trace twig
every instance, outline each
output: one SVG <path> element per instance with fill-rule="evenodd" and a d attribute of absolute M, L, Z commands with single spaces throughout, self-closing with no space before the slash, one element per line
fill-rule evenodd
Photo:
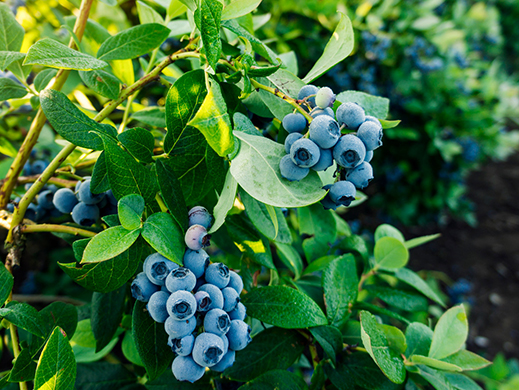
<path fill-rule="evenodd" d="M 30 225 L 21 225 L 20 232 L 24 234 L 27 233 L 50 232 L 63 233 L 71 234 L 77 236 L 90 237 L 94 237 L 97 233 L 92 231 L 65 225 L 49 224 L 32 224 Z"/>

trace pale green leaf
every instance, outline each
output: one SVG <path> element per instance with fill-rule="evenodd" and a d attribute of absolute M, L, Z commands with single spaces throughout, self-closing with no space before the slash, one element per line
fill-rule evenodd
<path fill-rule="evenodd" d="M 468 333 L 468 322 L 466 313 L 463 305 L 459 305 L 447 310 L 440 318 L 435 328 L 429 353 L 429 357 L 438 359 L 442 359 L 460 350 L 465 343 Z"/>

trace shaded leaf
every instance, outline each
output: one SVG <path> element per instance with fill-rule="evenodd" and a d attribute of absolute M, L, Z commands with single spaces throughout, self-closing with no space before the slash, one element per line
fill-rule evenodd
<path fill-rule="evenodd" d="M 118 98 L 121 86 L 120 81 L 116 77 L 109 73 L 105 71 L 98 69 L 99 70 L 85 71 L 80 71 L 79 74 L 82 80 L 88 88 L 101 95 L 110 99 L 114 100 Z"/>
<path fill-rule="evenodd" d="M 100 293 L 96 292 L 92 295 L 91 312 L 91 326 L 96 342 L 96 352 L 100 351 L 107 346 L 112 339 L 122 319 L 125 299 L 126 286 L 124 285 L 118 289 L 108 293 Z"/>
<path fill-rule="evenodd" d="M 20 303 L 15 301 L 11 301 L 4 308 L 0 309 L 0 318 L 4 319 L 8 321 L 19 328 L 23 329 L 36 336 L 42 338 L 46 338 L 46 326 L 40 314 L 35 308 L 26 303 Z"/>
<path fill-rule="evenodd" d="M 142 231 L 142 236 L 155 250 L 170 260 L 171 260 L 182 266 L 183 264 L 183 257 L 185 249 L 184 235 L 179 226 L 173 219 L 170 214 L 161 212 L 153 214 L 146 219 Z"/>
<path fill-rule="evenodd" d="M 238 184 L 234 178 L 228 170 L 226 176 L 222 191 L 218 199 L 218 201 L 213 210 L 214 221 L 209 231 L 211 234 L 215 232 L 222 226 L 225 221 L 228 212 L 232 209 L 236 196 Z"/>
<path fill-rule="evenodd" d="M 14 99 L 21 98 L 27 95 L 27 91 L 25 87 L 18 82 L 13 80 L 9 78 L 4 77 L 0 79 L 0 101 L 4 101 L 10 99 Z"/>
<path fill-rule="evenodd" d="M 0 262 L 0 307 L 3 305 L 9 296 L 13 287 L 14 282 L 13 277 L 10 273 L 5 267 L 3 263 Z"/>
<path fill-rule="evenodd" d="M 171 215 L 182 229 L 184 231 L 186 231 L 188 227 L 188 212 L 180 184 L 174 173 L 173 169 L 170 166 L 171 161 L 159 159 L 156 162 L 156 168 L 157 180 L 162 197 Z"/>
<path fill-rule="evenodd" d="M 216 64 L 220 58 L 221 50 L 220 29 L 222 9 L 223 7 L 222 3 L 216 0 L 200 0 L 194 15 L 197 26 L 200 30 L 205 53 L 209 64 L 214 69 L 216 69 Z"/>

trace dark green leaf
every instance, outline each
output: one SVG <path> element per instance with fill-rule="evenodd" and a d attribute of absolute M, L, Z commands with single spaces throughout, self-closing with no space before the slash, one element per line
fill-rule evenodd
<path fill-rule="evenodd" d="M 328 358 L 332 360 L 335 364 L 336 359 L 336 355 L 342 351 L 343 345 L 342 336 L 340 332 L 335 326 L 322 326 L 311 328 L 309 330 L 316 341 L 320 344 Z"/>
<path fill-rule="evenodd" d="M 406 339 L 404 334 L 399 328 L 389 325 L 383 324 L 379 326 L 384 333 L 388 342 L 390 348 L 395 351 L 399 355 L 404 354 L 407 348 Z"/>
<path fill-rule="evenodd" d="M 175 175 L 173 170 L 170 166 L 171 160 L 158 159 L 156 163 L 156 168 L 157 180 L 162 197 L 171 215 L 182 229 L 184 231 L 186 231 L 188 227 L 188 212 L 180 184 Z"/>
<path fill-rule="evenodd" d="M 361 236 L 357 235 L 348 236 L 341 241 L 338 246 L 340 249 L 348 253 L 353 253 L 359 261 L 367 261 L 369 258 L 369 252 L 367 247 L 366 242 Z"/>
<path fill-rule="evenodd" d="M 407 263 L 409 259 L 409 254 L 407 249 L 402 242 L 395 238 L 386 236 L 381 238 L 376 242 L 374 250 L 374 258 L 375 256 L 376 267 L 380 267 L 389 269 L 400 268 L 404 267 Z"/>
<path fill-rule="evenodd" d="M 271 370 L 242 386 L 241 389 L 256 390 L 269 390 L 273 389 L 282 390 L 303 390 L 307 389 L 305 381 L 299 376 L 291 372 L 284 370 Z"/>
<path fill-rule="evenodd" d="M 3 263 L 0 262 L 0 307 L 3 305 L 9 296 L 13 287 L 14 282 L 13 277 L 10 273 L 5 267 Z"/>
<path fill-rule="evenodd" d="M 47 334 L 50 334 L 56 326 L 59 326 L 66 334 L 69 339 L 73 338 L 78 322 L 78 313 L 76 307 L 71 304 L 69 304 L 62 302 L 53 302 L 39 312 L 43 322 L 47 325 L 46 330 Z"/>
<path fill-rule="evenodd" d="M 399 320 L 405 324 L 409 324 L 410 322 L 408 319 L 399 314 L 392 310 L 381 307 L 367 302 L 363 302 L 357 301 L 353 306 L 353 310 L 368 310 L 373 313 L 383 315 Z"/>
<path fill-rule="evenodd" d="M 135 375 L 129 371 L 121 364 L 113 364 L 106 362 L 97 362 L 99 363 L 83 364 L 77 364 L 77 373 L 75 385 L 76 390 L 112 390 L 121 389 L 125 386 L 130 384 L 135 383 L 136 379 Z"/>
<path fill-rule="evenodd" d="M 437 359 L 442 359 L 460 350 L 465 343 L 468 333 L 468 325 L 467 316 L 463 305 L 459 305 L 447 310 L 440 318 L 435 328 L 431 345 L 428 356 Z"/>
<path fill-rule="evenodd" d="M 82 80 L 88 88 L 101 95 L 110 99 L 114 100 L 118 98 L 121 86 L 120 82 L 116 77 L 109 73 L 105 71 L 98 69 L 99 70 L 85 71 L 80 71 L 79 74 Z"/>
<path fill-rule="evenodd" d="M 427 311 L 428 306 L 427 299 L 420 295 L 406 291 L 396 289 L 392 287 L 387 287 L 376 285 L 370 285 L 363 288 L 366 290 L 372 295 L 380 299 L 390 305 L 405 311 Z"/>
<path fill-rule="evenodd" d="M 299 230 L 301 234 L 306 234 L 312 237 L 303 240 L 303 249 L 308 262 L 310 263 L 314 260 L 328 253 L 336 239 L 337 233 L 336 223 L 331 210 L 325 210 L 319 202 L 308 207 L 298 209 Z"/>
<path fill-rule="evenodd" d="M 277 253 L 280 260 L 294 273 L 295 281 L 301 277 L 303 266 L 303 262 L 300 255 L 297 251 L 292 245 L 284 244 L 277 242 L 276 241 L 275 245 L 277 249 Z"/>
<path fill-rule="evenodd" d="M 37 363 L 33 360 L 32 355 L 29 348 L 24 348 L 13 363 L 13 367 L 9 376 L 9 382 L 26 382 L 34 380 L 36 369 Z"/>
<path fill-rule="evenodd" d="M 134 364 L 141 366 L 144 366 L 140 357 L 137 350 L 131 331 L 126 331 L 122 342 L 121 347 L 123 353 L 126 359 L 127 359 Z"/>
<path fill-rule="evenodd" d="M 124 306 L 126 289 L 126 285 L 124 285 L 118 289 L 108 293 L 101 293 L 95 292 L 92 297 L 91 312 L 91 325 L 96 341 L 96 352 L 98 352 L 108 345 L 108 344 L 112 339 L 121 322 Z"/>
<path fill-rule="evenodd" d="M 117 214 L 110 214 L 112 215 L 107 215 L 101 218 L 108 226 L 109 227 L 111 227 L 121 225 L 119 218 Z"/>
<path fill-rule="evenodd" d="M 406 268 L 401 268 L 394 271 L 394 276 L 401 281 L 409 285 L 430 299 L 445 307 L 445 304 L 442 300 L 429 286 L 422 278 L 414 272 Z"/>
<path fill-rule="evenodd" d="M 277 65 L 261 67 L 257 66 L 252 66 L 249 70 L 247 74 L 252 77 L 266 77 L 271 75 L 277 72 L 280 68 L 283 62 L 279 62 Z"/>
<path fill-rule="evenodd" d="M 171 260 L 182 266 L 183 264 L 183 257 L 185 249 L 184 236 L 182 231 L 177 223 L 175 222 L 170 214 L 161 212 L 153 214 L 145 221 L 142 232 L 143 238 L 158 252 L 170 260 Z"/>
<path fill-rule="evenodd" d="M 251 317 L 282 328 L 305 328 L 322 325 L 327 325 L 328 323 L 324 314 L 317 304 L 305 294 L 291 288 L 284 286 L 270 286 L 266 287 L 256 288 L 244 296 L 243 303 L 247 308 L 247 314 Z"/>
<path fill-rule="evenodd" d="M 312 273 L 321 271 L 327 267 L 331 262 L 337 258 L 335 255 L 329 255 L 321 257 L 320 258 L 312 262 L 309 266 L 304 269 L 303 275 L 306 275 Z"/>
<path fill-rule="evenodd" d="M 11 65 L 13 62 L 22 60 L 25 56 L 25 54 L 14 51 L 0 51 L 0 70 L 5 71 L 7 67 Z M 2 11 L 0 9 L 0 15 Z"/>
<path fill-rule="evenodd" d="M 17 21 L 8 4 L 4 3 L 0 3 L 0 51 L 13 51 L 17 52 L 21 49 L 25 32 L 22 26 Z"/>
<path fill-rule="evenodd" d="M 136 120 L 145 124 L 156 127 L 165 128 L 166 126 L 166 118 L 165 107 L 147 107 L 132 114 L 131 119 Z"/>
<path fill-rule="evenodd" d="M 145 207 L 145 203 L 143 197 L 135 194 L 130 194 L 132 195 L 127 195 L 121 198 L 118 203 L 118 214 L 121 224 L 124 228 L 128 230 L 132 230 L 136 229 L 140 227 L 142 222 L 141 220 Z"/>
<path fill-rule="evenodd" d="M 236 196 L 238 185 L 236 181 L 229 171 L 227 171 L 224 184 L 217 203 L 213 209 L 213 213 L 214 221 L 209 231 L 211 234 L 217 231 L 223 224 L 229 211 L 232 209 Z"/>
<path fill-rule="evenodd" d="M 405 354 L 407 358 L 408 357 L 414 354 L 428 356 L 430 347 L 432 341 L 433 333 L 432 329 L 421 323 L 413 322 L 407 327 L 405 335 L 406 337 L 407 349 Z"/>
<path fill-rule="evenodd" d="M 41 338 L 46 338 L 46 324 L 44 323 L 42 318 L 35 308 L 26 303 L 19 303 L 15 301 L 11 301 L 5 308 L 0 309 L 0 318 L 7 320 L 17 327 L 25 330 Z"/>
<path fill-rule="evenodd" d="M 15 99 L 24 97 L 28 93 L 25 87 L 18 82 L 8 78 L 0 78 L 0 101 L 4 101 L 10 99 Z"/>
<path fill-rule="evenodd" d="M 153 162 L 154 137 L 148 130 L 137 127 L 135 128 L 131 128 L 118 135 L 118 139 L 129 152 L 139 161 L 149 163 Z"/>
<path fill-rule="evenodd" d="M 366 93 L 357 91 L 345 91 L 337 94 L 336 100 L 341 103 L 352 102 L 359 104 L 365 111 L 366 115 L 370 115 L 384 120 L 387 116 L 389 111 L 389 99 L 381 97 L 375 96 L 370 95 Z"/>
<path fill-rule="evenodd" d="M 194 14 L 196 24 L 200 31 L 204 48 L 208 63 L 214 69 L 216 69 L 216 65 L 220 57 L 221 51 L 220 29 L 222 9 L 223 7 L 222 3 L 216 0 L 200 0 L 197 8 Z"/>
<path fill-rule="evenodd" d="M 99 156 L 95 164 L 90 184 L 90 188 L 91 192 L 95 194 L 99 194 L 107 191 L 110 189 L 110 185 L 108 175 L 108 170 L 106 162 L 105 152 L 102 152 Z"/>
<path fill-rule="evenodd" d="M 101 262 L 105 260 L 111 259 L 127 250 L 137 239 L 141 232 L 140 228 L 130 231 L 121 226 L 114 226 L 116 227 L 109 228 L 94 236 L 85 249 L 83 253 L 83 257 L 80 263 L 92 263 Z"/>

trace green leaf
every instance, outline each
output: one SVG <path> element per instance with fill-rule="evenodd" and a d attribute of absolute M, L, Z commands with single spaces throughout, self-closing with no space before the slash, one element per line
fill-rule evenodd
<path fill-rule="evenodd" d="M 406 357 L 409 357 L 414 354 L 426 356 L 429 354 L 430 346 L 432 341 L 433 333 L 432 329 L 421 323 L 413 322 L 407 327 L 405 335 L 406 337 L 406 342 L 408 347 L 405 353 Z"/>
<path fill-rule="evenodd" d="M 132 27 L 121 32 L 105 40 L 97 52 L 97 58 L 108 61 L 113 60 L 123 60 L 136 58 L 147 53 L 161 45 L 168 36 L 170 32 L 168 28 L 161 24 L 155 23 L 148 23 Z"/>
<path fill-rule="evenodd" d="M 292 245 L 275 242 L 275 245 L 277 249 L 277 253 L 280 259 L 294 274 L 295 281 L 301 277 L 303 268 L 303 262 L 301 257 L 297 251 Z"/>
<path fill-rule="evenodd" d="M 142 236 L 155 250 L 170 260 L 171 260 L 182 266 L 183 264 L 183 257 L 185 249 L 184 235 L 178 224 L 173 219 L 171 215 L 163 212 L 153 214 L 146 219 L 142 232 Z"/>
<path fill-rule="evenodd" d="M 401 330 L 396 327 L 390 325 L 382 324 L 380 327 L 384 333 L 388 342 L 390 348 L 395 351 L 399 355 L 404 354 L 407 348 L 406 340 L 404 334 Z"/>
<path fill-rule="evenodd" d="M 101 359 L 110 353 L 110 352 L 118 342 L 118 338 L 116 337 L 103 349 L 97 353 L 95 351 L 96 340 L 91 327 L 91 323 L 90 319 L 86 319 L 79 322 L 76 332 L 70 341 L 77 363 L 90 363 Z"/>
<path fill-rule="evenodd" d="M 376 267 L 381 267 L 391 269 L 404 267 L 407 263 L 409 259 L 409 254 L 407 249 L 402 242 L 395 238 L 386 236 L 381 238 L 375 243 L 374 254 L 376 265 Z"/>
<path fill-rule="evenodd" d="M 218 83 L 214 80 L 203 102 L 195 116 L 187 124 L 196 128 L 204 135 L 208 143 L 219 156 L 224 157 L 233 151 L 234 147 L 234 139 L 232 135 L 231 123 L 224 98 L 223 97 Z"/>
<path fill-rule="evenodd" d="M 209 65 L 214 69 L 216 69 L 216 65 L 220 57 L 221 51 L 220 26 L 221 22 L 221 17 L 223 4 L 216 0 L 200 0 L 197 8 L 194 14 L 196 24 L 201 33 L 204 49 Z"/>
<path fill-rule="evenodd" d="M 394 271 L 394 276 L 401 281 L 411 286 L 430 299 L 445 307 L 445 304 L 442 300 L 429 286 L 421 277 L 414 272 L 406 268 L 399 268 Z"/>
<path fill-rule="evenodd" d="M 297 98 L 298 92 L 305 84 L 296 76 L 284 69 L 279 69 L 279 70 L 267 77 L 258 79 L 261 83 L 273 88 L 276 88 L 285 94 L 293 98 Z M 285 116 L 293 111 L 293 106 L 284 100 L 264 90 L 260 90 L 258 93 L 262 100 L 266 105 L 275 117 L 281 121 Z"/>
<path fill-rule="evenodd" d="M 468 377 L 462 374 L 452 373 L 443 373 L 444 377 L 446 378 L 448 382 L 454 389 L 461 390 L 483 390 L 475 381 Z M 511 378 L 515 378 L 515 387 L 519 382 L 516 380 L 518 379 L 517 375 Z M 513 387 L 509 387 L 508 390 L 513 390 Z M 514 387 L 513 383 L 509 384 Z M 513 380 L 509 381 L 513 382 Z M 506 389 L 501 389 L 504 390 Z"/>
<path fill-rule="evenodd" d="M 59 134 L 68 141 L 78 146 L 89 149 L 99 150 L 103 149 L 103 141 L 97 134 L 103 134 L 115 137 L 117 133 L 115 128 L 111 126 L 98 123 L 91 119 L 77 108 L 63 93 L 50 89 L 45 89 L 40 94 L 40 101 L 42 109 L 50 123 Z"/>
<path fill-rule="evenodd" d="M 232 208 L 235 200 L 238 187 L 238 184 L 234 178 L 228 170 L 227 172 L 223 188 L 221 193 L 218 199 L 218 201 L 213 210 L 214 221 L 209 231 L 210 235 L 215 232 L 224 224 L 227 214 Z"/>
<path fill-rule="evenodd" d="M 315 259 L 327 254 L 334 243 L 337 235 L 337 226 L 331 210 L 325 210 L 319 202 L 308 207 L 298 209 L 299 234 L 306 234 L 313 237 L 308 238 L 303 241 L 303 249 L 308 262 L 310 263 Z"/>
<path fill-rule="evenodd" d="M 156 168 L 157 180 L 162 197 L 171 215 L 182 229 L 184 231 L 186 231 L 188 227 L 188 216 L 187 209 L 180 184 L 175 175 L 173 170 L 170 166 L 171 160 L 166 160 L 160 159 L 156 161 Z"/>
<path fill-rule="evenodd" d="M 428 307 L 427 299 L 420 295 L 410 292 L 393 288 L 394 287 L 388 287 L 377 285 L 370 285 L 363 288 L 372 295 L 380 299 L 388 304 L 401 310 L 412 312 L 417 311 L 427 311 Z"/>
<path fill-rule="evenodd" d="M 303 80 L 306 83 L 310 83 L 319 77 L 335 65 L 343 60 L 352 52 L 354 44 L 354 36 L 351 22 L 347 15 L 341 14 L 341 18 L 337 26 L 325 48 L 323 53 Z"/>
<path fill-rule="evenodd" d="M 32 69 L 32 65 L 23 66 L 23 61 L 25 60 L 20 59 L 20 60 L 13 61 L 7 68 L 7 70 L 11 71 L 18 79 L 21 79 L 26 80 L 30 74 Z"/>
<path fill-rule="evenodd" d="M 122 226 L 116 226 L 107 229 L 99 233 L 89 242 L 84 251 L 81 263 L 93 263 L 100 262 L 111 259 L 127 250 L 137 239 L 141 232 L 140 228 L 130 231 Z"/>
<path fill-rule="evenodd" d="M 39 92 L 46 88 L 49 83 L 56 75 L 58 71 L 57 69 L 43 69 L 42 71 L 38 73 L 34 79 L 34 85 L 35 89 Z"/>
<path fill-rule="evenodd" d="M 360 311 L 361 333 L 362 341 L 369 354 L 384 374 L 393 382 L 398 384 L 404 382 L 406 376 L 406 372 L 404 364 L 401 358 L 390 348 L 386 337 L 384 333 L 380 328 L 374 316 L 370 313 L 366 311 Z"/>
<path fill-rule="evenodd" d="M 395 238 L 403 243 L 405 242 L 405 239 L 403 235 L 399 230 L 392 226 L 388 224 L 382 224 L 377 227 L 374 234 L 375 241 L 377 241 L 382 238 L 385 237 L 391 237 Z"/>
<path fill-rule="evenodd" d="M 152 381 L 147 381 L 144 387 L 148 390 L 214 390 L 214 389 L 210 381 L 209 375 L 205 375 L 199 380 L 194 383 L 185 382 L 181 382 L 177 381 L 173 375 L 172 370 L 168 369 L 160 376 Z"/>
<path fill-rule="evenodd" d="M 0 3 L 0 51 L 12 51 L 17 52 L 21 49 L 25 32 L 22 26 L 17 21 L 9 6 L 5 3 Z"/>
<path fill-rule="evenodd" d="M 141 1 L 137 1 L 136 4 L 140 22 L 142 24 L 153 23 L 164 24 L 164 20 L 160 14 L 151 7 Z"/>
<path fill-rule="evenodd" d="M 461 368 L 453 364 L 421 355 L 411 355 L 410 360 L 411 362 L 419 364 L 423 364 L 433 368 L 446 371 L 461 372 L 462 370 Z"/>
<path fill-rule="evenodd" d="M 167 344 L 168 340 L 168 336 L 164 329 L 164 325 L 153 320 L 146 309 L 146 303 L 136 301 L 133 309 L 132 322 L 132 332 L 139 355 L 143 363 L 150 381 L 157 378 L 163 371 L 170 367 L 174 355 L 171 349 Z"/>
<path fill-rule="evenodd" d="M 96 352 L 99 352 L 109 344 L 116 332 L 122 319 L 125 299 L 126 286 L 124 285 L 118 289 L 108 293 L 100 293 L 96 292 L 92 295 L 91 312 L 91 327 L 96 340 Z"/>
<path fill-rule="evenodd" d="M 168 7 L 167 8 L 167 15 L 166 19 L 171 20 L 183 14 L 187 11 L 187 9 L 186 5 L 184 5 L 182 1 L 178 0 L 171 0 Z M 196 7 L 197 6 L 193 4 L 193 12 Z M 194 0 L 187 0 L 190 2 L 192 1 L 194 4 Z M 183 1 L 186 2 L 185 0 Z"/>
<path fill-rule="evenodd" d="M 436 239 L 440 237 L 442 235 L 440 234 L 434 234 L 432 235 L 428 235 L 420 237 L 415 238 L 407 241 L 404 243 L 407 249 L 410 249 L 419 246 Z"/>
<path fill-rule="evenodd" d="M 251 317 L 282 328 L 305 328 L 322 325 L 327 325 L 328 323 L 324 314 L 317 304 L 305 294 L 286 286 L 269 286 L 254 289 L 244 296 L 243 303 L 247 308 L 247 314 Z"/>
<path fill-rule="evenodd" d="M 123 353 L 126 359 L 127 359 L 134 364 L 138 365 L 143 367 L 144 366 L 140 357 L 137 350 L 131 331 L 126 331 L 122 342 L 121 347 Z"/>
<path fill-rule="evenodd" d="M 322 277 L 322 284 L 324 291 L 327 315 L 328 320 L 330 324 L 339 328 L 345 325 L 350 315 L 350 307 L 357 299 L 359 279 L 357 275 L 355 259 L 351 254 L 346 254 L 333 260 L 324 271 Z"/>
<path fill-rule="evenodd" d="M 120 93 L 121 85 L 120 81 L 116 77 L 109 73 L 105 71 L 98 69 L 99 70 L 85 71 L 80 71 L 79 74 L 82 80 L 88 88 L 92 89 L 95 92 L 103 96 L 113 100 L 117 99 Z"/>
<path fill-rule="evenodd" d="M 96 194 L 100 194 L 109 190 L 110 190 L 110 185 L 108 175 L 108 170 L 106 162 L 105 152 L 102 152 L 95 163 L 90 184 L 90 189 L 92 193 Z"/>
<path fill-rule="evenodd" d="M 392 310 L 388 309 L 366 302 L 356 301 L 353 306 L 353 310 L 368 310 L 373 313 L 378 314 L 384 315 L 398 320 L 402 322 L 407 325 L 411 322 L 406 318 Z"/>
<path fill-rule="evenodd" d="M 10 272 L 5 268 L 4 264 L 0 262 L 0 307 L 3 305 L 9 296 L 13 287 L 14 279 Z"/>
<path fill-rule="evenodd" d="M 21 98 L 27 95 L 27 91 L 25 87 L 18 82 L 8 78 L 0 78 L 0 101 L 4 101 L 10 99 L 14 99 Z"/>
<path fill-rule="evenodd" d="M 326 363 L 326 361 L 321 361 L 315 368 L 310 380 L 310 384 L 308 388 L 308 390 L 317 390 L 322 389 L 325 384 L 327 378 L 326 377 L 324 372 L 324 368 L 323 368 Z"/>
<path fill-rule="evenodd" d="M 326 193 L 321 189 L 322 183 L 316 172 L 311 171 L 306 178 L 299 182 L 291 182 L 282 178 L 279 169 L 279 162 L 286 153 L 283 145 L 264 137 L 254 136 L 234 130 L 234 134 L 240 141 L 240 151 L 231 163 L 231 173 L 243 189 L 256 200 L 277 207 L 303 207 L 318 202 Z"/>
<path fill-rule="evenodd" d="M 381 119 L 385 119 L 389 112 L 389 99 L 381 97 L 370 95 L 366 93 L 357 91 L 345 91 L 340 93 L 336 97 L 336 101 L 340 103 L 353 102 L 359 104 L 365 111 L 366 115 L 370 115 Z"/>
<path fill-rule="evenodd" d="M 156 127 L 165 128 L 166 126 L 166 112 L 164 107 L 147 107 L 143 109 L 136 112 L 132 114 L 131 119 L 136 120 L 145 124 Z"/>
<path fill-rule="evenodd" d="M 4 308 L 0 309 L 0 318 L 8 321 L 19 328 L 26 330 L 28 332 L 41 338 L 45 338 L 46 334 L 45 330 L 46 326 L 41 316 L 35 308 L 26 303 L 19 303 L 15 301 L 11 301 Z"/>
<path fill-rule="evenodd" d="M 453 390 L 453 386 L 450 386 L 449 382 L 443 373 L 432 368 L 423 365 L 419 365 L 415 367 L 417 367 L 419 375 L 432 385 L 435 389 L 440 390 Z"/>
<path fill-rule="evenodd" d="M 221 19 L 223 20 L 239 18 L 240 17 L 248 14 L 255 10 L 258 7 L 262 0 L 234 0 L 225 6 L 224 10 L 223 10 Z"/>
<path fill-rule="evenodd" d="M 296 331 L 289 330 L 273 327 L 265 330 L 253 337 L 252 341 L 244 350 L 236 352 L 236 359 L 234 364 L 225 371 L 225 376 L 238 381 L 249 381 L 271 370 L 280 369 L 286 370 L 299 358 L 305 347 L 306 341 L 304 337 Z"/>
<path fill-rule="evenodd" d="M 66 332 L 68 338 L 71 339 L 75 332 L 78 321 L 78 313 L 76 307 L 71 304 L 69 304 L 62 302 L 53 302 L 39 312 L 43 322 L 46 324 L 46 331 L 49 335 L 57 325 Z"/>
<path fill-rule="evenodd" d="M 341 332 L 335 327 L 326 325 L 328 326 L 322 326 L 311 328 L 309 330 L 314 338 L 321 346 L 327 357 L 331 359 L 334 364 L 336 363 L 336 355 L 340 353 L 343 349 L 343 344 Z"/>
<path fill-rule="evenodd" d="M 35 388 L 45 390 L 70 390 L 74 389 L 74 384 L 76 376 L 76 363 L 73 352 L 65 333 L 61 328 L 56 327 L 53 332 L 43 350 L 38 362 L 35 379 Z"/>
<path fill-rule="evenodd" d="M 72 49 L 59 42 L 49 38 L 45 38 L 38 41 L 30 47 L 22 65 L 37 65 L 60 69 L 88 70 L 101 69 L 107 67 L 108 63 L 89 55 Z"/>
<path fill-rule="evenodd" d="M 5 71 L 7 67 L 13 63 L 13 62 L 22 60 L 25 56 L 25 54 L 14 51 L 0 51 L 0 70 Z M 2 11 L 0 9 L 0 15 Z"/>
<path fill-rule="evenodd" d="M 31 352 L 29 348 L 24 348 L 13 363 L 13 367 L 9 376 L 8 382 L 25 382 L 34 380 L 36 369 L 37 363 L 33 360 Z"/>
<path fill-rule="evenodd" d="M 430 350 L 428 356 L 432 358 L 442 359 L 460 350 L 465 343 L 468 333 L 468 325 L 467 316 L 463 305 L 459 305 L 447 310 L 440 318 L 435 328 Z"/>
<path fill-rule="evenodd" d="M 459 367 L 464 371 L 471 370 L 478 370 L 492 364 L 491 362 L 476 354 L 463 349 L 459 351 L 440 360 L 444 362 L 453 364 Z"/>
<path fill-rule="evenodd" d="M 291 372 L 284 370 L 271 370 L 240 387 L 241 389 L 256 390 L 269 390 L 273 389 L 282 390 L 303 390 L 307 389 L 305 381 L 299 376 Z"/>
<path fill-rule="evenodd" d="M 138 229 L 141 225 L 142 221 L 141 219 L 145 208 L 145 203 L 143 197 L 139 195 L 134 194 L 130 195 L 127 195 L 121 198 L 118 203 L 118 214 L 121 224 L 125 229 L 130 230 Z"/>
<path fill-rule="evenodd" d="M 251 34 L 248 30 L 244 28 L 239 24 L 237 20 L 226 20 L 222 22 L 222 26 L 227 29 L 231 31 L 237 35 L 246 38 L 251 44 L 255 52 L 263 57 L 272 63 L 276 63 L 276 59 L 277 55 L 266 45 L 260 40 Z"/>
<path fill-rule="evenodd" d="M 97 362 L 99 363 L 83 364 L 77 364 L 77 373 L 75 385 L 76 390 L 107 390 L 122 389 L 126 386 L 136 382 L 136 376 L 128 370 L 121 364 L 116 364 L 105 362 Z"/>

